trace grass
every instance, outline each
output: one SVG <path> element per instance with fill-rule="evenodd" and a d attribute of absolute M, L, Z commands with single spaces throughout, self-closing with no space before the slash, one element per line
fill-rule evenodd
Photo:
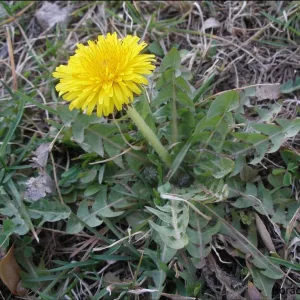
<path fill-rule="evenodd" d="M 296 292 L 299 287 L 299 149 L 299 80 L 300 76 L 299 29 L 299 1 L 248 2 L 228 1 L 174 2 L 170 1 L 112 2 L 58 2 L 61 11 L 68 10 L 68 19 L 50 28 L 37 21 L 36 14 L 44 3 L 31 1 L 5 1 L 0 6 L 0 70 L 1 74 L 0 105 L 0 259 L 0 299 L 16 299 L 17 295 L 32 299 L 300 299 Z M 144 133 L 137 128 L 124 110 L 106 118 L 89 117 L 78 111 L 70 111 L 55 89 L 56 81 L 51 75 L 58 65 L 66 63 L 76 48 L 76 42 L 85 43 L 101 34 L 115 31 L 121 36 L 136 34 L 149 44 L 146 51 L 156 55 L 157 68 L 143 94 L 135 99 L 134 107 L 151 129 L 161 145 L 153 148 Z M 4 279 L 5 274 L 20 276 L 25 292 L 13 290 Z M 12 246 L 20 271 L 13 271 L 14 262 L 9 261 L 9 272 L 4 270 L 5 255 Z M 166 164 L 156 152 L 161 146 L 170 161 Z M 280 295 L 280 288 L 290 296 Z M 268 87 L 273 87 L 273 93 L 268 92 Z"/>

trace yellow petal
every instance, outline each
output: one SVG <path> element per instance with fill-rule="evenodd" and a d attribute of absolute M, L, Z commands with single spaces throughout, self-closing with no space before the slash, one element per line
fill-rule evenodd
<path fill-rule="evenodd" d="M 56 89 L 60 96 L 67 101 L 71 101 L 70 105 L 70 109 L 87 109 L 87 114 L 91 114 L 96 106 L 98 116 L 107 115 L 111 114 L 116 109 L 121 110 L 123 105 L 133 101 L 133 95 L 142 93 L 138 85 L 143 84 L 148 85 L 148 80 L 142 75 L 151 74 L 155 67 L 152 63 L 156 60 L 153 54 L 139 54 L 148 45 L 144 42 L 140 42 L 140 37 L 129 35 L 123 38 L 118 38 L 116 32 L 113 33 L 109 33 L 105 36 L 99 35 L 96 41 L 88 41 L 87 45 L 77 44 L 77 48 L 74 55 L 71 56 L 67 64 L 58 66 L 53 73 L 53 77 L 59 79 Z"/>
<path fill-rule="evenodd" d="M 141 92 L 139 88 L 131 81 L 127 81 L 125 82 L 128 87 L 134 92 L 137 94 L 140 94 Z"/>

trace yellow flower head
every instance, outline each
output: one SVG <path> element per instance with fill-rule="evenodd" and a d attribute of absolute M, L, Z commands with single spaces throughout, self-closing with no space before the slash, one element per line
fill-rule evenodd
<path fill-rule="evenodd" d="M 128 35 L 122 39 L 118 39 L 116 33 L 109 34 L 105 37 L 100 35 L 96 41 L 88 41 L 88 45 L 78 44 L 76 54 L 70 57 L 67 65 L 62 65 L 58 66 L 53 74 L 54 78 L 59 78 L 60 82 L 57 84 L 56 89 L 64 100 L 70 101 L 69 110 L 83 108 L 89 116 L 97 106 L 97 114 L 99 117 L 103 115 L 106 116 L 112 113 L 114 109 L 121 110 L 123 105 L 133 102 L 133 94 L 141 94 L 140 85 L 149 83 L 143 75 L 147 74 L 151 74 L 155 67 L 152 63 L 155 55 L 139 53 L 148 45 L 144 42 L 138 43 L 140 39 L 136 36 Z"/>

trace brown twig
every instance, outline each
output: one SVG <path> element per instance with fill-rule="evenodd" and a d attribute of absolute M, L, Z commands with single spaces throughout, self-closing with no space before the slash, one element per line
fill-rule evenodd
<path fill-rule="evenodd" d="M 5 30 L 6 36 L 8 47 L 9 56 L 11 64 L 11 68 L 13 80 L 13 91 L 16 91 L 18 87 L 17 84 L 17 77 L 15 68 L 14 53 L 11 38 L 10 34 L 9 27 L 6 27 L 6 32 Z"/>
<path fill-rule="evenodd" d="M 32 2 L 19 12 L 14 16 L 12 16 L 9 18 L 5 20 L 0 23 L 0 26 L 2 26 L 6 24 L 14 21 L 26 12 L 35 2 L 33 0 Z"/>

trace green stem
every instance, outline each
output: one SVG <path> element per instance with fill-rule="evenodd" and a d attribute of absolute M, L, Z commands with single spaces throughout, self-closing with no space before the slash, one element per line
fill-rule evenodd
<path fill-rule="evenodd" d="M 132 107 L 128 107 L 127 112 L 129 116 L 138 128 L 142 133 L 149 143 L 155 150 L 164 163 L 169 167 L 171 166 L 171 158 L 169 154 L 165 148 L 163 146 L 157 137 L 150 128 L 145 122 L 144 120 L 136 110 Z"/>
<path fill-rule="evenodd" d="M 177 115 L 176 98 L 175 84 L 174 79 L 175 81 L 175 75 L 173 71 L 172 79 L 173 83 L 172 90 L 172 142 L 174 145 L 177 141 L 178 134 L 177 123 L 177 119 L 178 119 Z"/>

